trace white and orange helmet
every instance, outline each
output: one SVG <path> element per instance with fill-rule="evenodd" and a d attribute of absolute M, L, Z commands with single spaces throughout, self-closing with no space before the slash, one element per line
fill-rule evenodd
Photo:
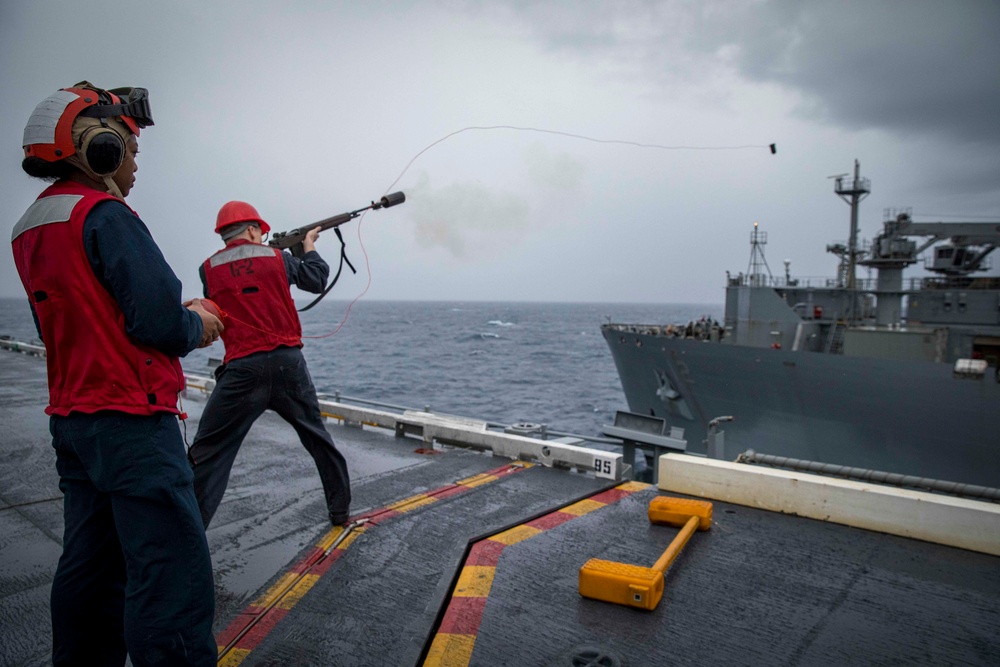
<path fill-rule="evenodd" d="M 141 128 L 153 125 L 147 90 L 143 88 L 121 88 L 103 90 L 85 81 L 54 93 L 38 104 L 29 118 L 24 130 L 22 143 L 25 156 L 38 158 L 52 163 L 77 154 L 83 165 L 102 176 L 116 172 L 124 157 L 126 137 L 108 125 L 107 119 L 118 119 L 134 134 L 138 136 Z M 73 125 L 80 117 L 100 119 L 99 123 L 82 134 L 77 146 L 73 139 Z"/>

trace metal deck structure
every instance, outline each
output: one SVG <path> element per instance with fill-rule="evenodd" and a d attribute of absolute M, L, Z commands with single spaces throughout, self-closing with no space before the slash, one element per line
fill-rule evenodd
<path fill-rule="evenodd" d="M 459 431 L 480 428 L 428 415 L 399 416 L 395 428 L 371 425 L 393 417 L 372 411 L 354 427 L 332 418 L 327 425 L 351 467 L 354 523 L 350 531 L 328 526 L 316 469 L 289 426 L 269 412 L 254 425 L 237 459 L 227 493 L 208 533 L 216 580 L 216 634 L 223 665 L 546 665 L 691 665 L 1000 664 L 1000 555 L 975 551 L 760 508 L 764 501 L 720 501 L 705 490 L 665 491 L 663 463 L 659 486 L 627 481 L 627 467 L 602 478 L 580 464 L 561 464 L 543 441 L 534 444 L 535 460 L 519 461 L 503 453 L 506 444 L 454 446 Z M 62 506 L 45 414 L 46 380 L 43 359 L 0 352 L 0 666 L 49 665 L 48 590 L 61 548 Z M 698 496 L 714 502 L 712 530 L 695 534 L 667 574 L 663 599 L 652 612 L 580 597 L 577 586 L 579 569 L 592 558 L 651 567 L 678 531 L 649 523 L 646 507 L 656 495 Z M 1000 533 L 995 504 L 961 501 L 983 515 L 975 530 Z M 204 403 L 195 389 L 184 402 L 191 441 Z M 809 477 L 794 475 L 792 487 Z M 599 460 L 617 460 L 605 451 Z"/>

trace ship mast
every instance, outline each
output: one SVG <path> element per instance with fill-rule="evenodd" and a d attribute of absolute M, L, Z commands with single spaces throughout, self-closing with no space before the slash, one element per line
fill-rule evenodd
<path fill-rule="evenodd" d="M 767 237 L 766 232 L 759 231 L 757 220 L 753 224 L 753 230 L 751 236 L 751 244 L 752 248 L 750 261 L 748 267 L 748 274 L 749 284 L 753 286 L 762 286 L 767 284 L 767 279 L 760 269 L 765 268 L 769 277 L 773 280 L 770 269 L 766 261 L 764 254 L 763 247 L 767 242 Z"/>
<path fill-rule="evenodd" d="M 860 178 L 859 160 L 854 161 L 854 176 L 853 181 L 845 181 L 844 176 L 838 176 L 835 180 L 835 193 L 851 206 L 851 218 L 850 235 L 848 249 L 848 268 L 846 278 L 847 282 L 846 286 L 848 290 L 856 290 L 856 267 L 858 260 L 858 214 L 859 204 L 870 192 L 870 180 L 866 178 Z"/>

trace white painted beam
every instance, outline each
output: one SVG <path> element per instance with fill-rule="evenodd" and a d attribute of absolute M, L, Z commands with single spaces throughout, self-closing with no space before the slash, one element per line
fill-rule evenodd
<path fill-rule="evenodd" d="M 1000 505 L 992 503 L 862 482 L 671 453 L 660 457 L 658 486 L 661 490 L 842 524 L 1000 556 Z"/>

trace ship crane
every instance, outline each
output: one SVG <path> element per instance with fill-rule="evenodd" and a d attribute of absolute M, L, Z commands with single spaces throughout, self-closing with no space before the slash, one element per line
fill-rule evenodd
<path fill-rule="evenodd" d="M 1000 243 L 1000 222 L 915 222 L 905 213 L 886 223 L 884 232 L 878 236 L 873 244 L 873 259 L 874 253 L 900 245 L 900 241 L 910 236 L 927 237 L 926 241 L 918 247 L 914 247 L 911 264 L 916 261 L 916 257 L 933 245 L 941 241 L 949 241 L 935 248 L 935 256 L 928 270 L 948 276 L 965 276 L 977 271 L 986 270 L 985 259 Z"/>
<path fill-rule="evenodd" d="M 948 241 L 936 247 L 933 259 L 927 269 L 951 279 L 962 280 L 974 272 L 987 270 L 986 258 L 1000 243 L 1000 222 L 914 222 L 906 212 L 884 222 L 884 230 L 873 240 L 869 257 L 861 261 L 862 265 L 876 268 L 878 272 L 876 325 L 889 325 L 900 321 L 902 297 L 905 293 L 903 289 L 903 270 L 917 262 L 919 255 L 932 246 L 942 241 Z M 919 245 L 908 237 L 926 237 L 925 241 Z"/>

